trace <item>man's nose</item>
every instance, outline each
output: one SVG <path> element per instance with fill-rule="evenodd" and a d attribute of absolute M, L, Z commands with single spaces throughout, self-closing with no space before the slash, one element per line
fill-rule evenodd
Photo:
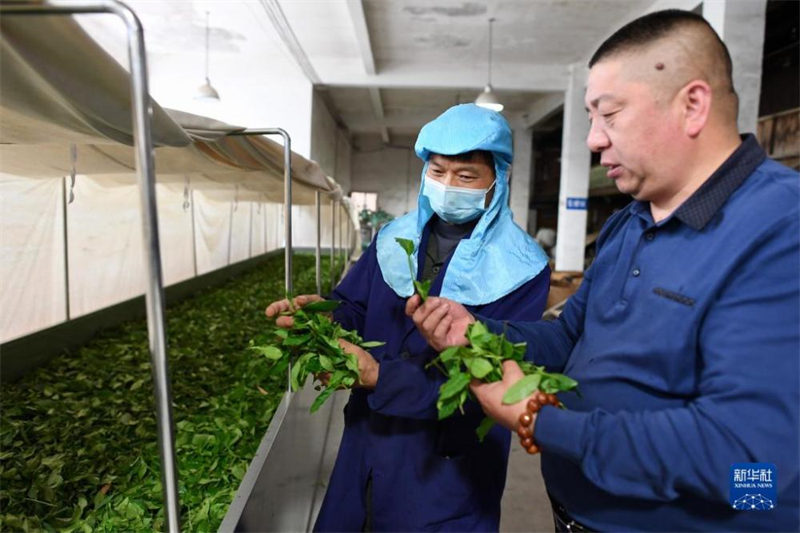
<path fill-rule="evenodd" d="M 610 143 L 608 137 L 602 127 L 595 120 L 590 124 L 590 129 L 586 140 L 588 148 L 593 152 L 598 152 L 608 147 Z"/>

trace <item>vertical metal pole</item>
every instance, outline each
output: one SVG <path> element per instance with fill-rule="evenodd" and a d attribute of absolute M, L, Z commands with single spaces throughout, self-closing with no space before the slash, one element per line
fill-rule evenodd
<path fill-rule="evenodd" d="M 227 264 L 230 265 L 231 261 L 232 236 L 233 222 L 233 218 L 234 204 L 231 202 L 229 212 L 229 230 L 227 252 Z"/>
<path fill-rule="evenodd" d="M 343 203 L 340 202 L 338 211 L 339 223 L 339 247 L 340 259 L 344 262 L 344 253 L 345 255 L 344 246 L 344 212 Z M 341 277 L 341 269 L 338 273 L 338 276 Z"/>
<path fill-rule="evenodd" d="M 292 199 L 291 176 L 291 149 L 289 136 L 285 131 L 280 130 L 284 140 L 284 198 L 285 210 L 284 214 L 285 232 L 285 284 L 287 295 L 293 295 L 292 266 L 292 256 L 293 252 L 292 241 Z"/>
<path fill-rule="evenodd" d="M 315 194 L 316 231 L 315 262 L 316 286 L 316 294 L 320 295 L 322 291 L 321 286 L 321 192 L 316 189 Z"/>
<path fill-rule="evenodd" d="M 248 129 L 232 133 L 231 135 L 243 136 L 262 135 L 278 135 L 282 136 L 284 143 L 284 220 L 285 242 L 285 290 L 288 295 L 293 295 L 292 268 L 292 212 L 291 208 L 292 204 L 291 167 L 291 139 L 288 133 L 284 130 L 280 128 L 259 128 L 257 129 Z"/>
<path fill-rule="evenodd" d="M 330 265 L 329 272 L 330 276 L 330 291 L 332 291 L 334 287 L 335 255 L 336 213 L 336 199 L 332 197 L 331 204 L 331 230 Z"/>
<path fill-rule="evenodd" d="M 195 204 L 194 189 L 192 188 L 190 192 L 191 210 L 192 239 L 193 265 L 195 278 L 198 274 L 197 257 L 196 234 Z"/>
<path fill-rule="evenodd" d="M 253 203 L 249 202 L 250 207 L 249 216 L 248 242 L 248 258 L 252 258 L 252 250 L 253 216 Z"/>
<path fill-rule="evenodd" d="M 177 470 L 175 455 L 170 383 L 166 347 L 165 308 L 158 227 L 154 166 L 151 133 L 152 107 L 148 90 L 146 58 L 142 26 L 135 14 L 124 5 L 114 3 L 114 10 L 127 21 L 130 45 L 129 50 L 132 85 L 133 121 L 137 168 L 140 186 L 144 225 L 143 234 L 148 265 L 149 281 L 146 296 L 149 339 L 156 393 L 163 485 L 166 504 L 166 518 L 169 531 L 180 532 L 180 523 Z"/>
<path fill-rule="evenodd" d="M 62 180 L 62 194 L 63 216 L 63 236 L 64 258 L 64 271 L 65 293 L 65 312 L 66 320 L 70 320 L 70 295 L 69 272 L 69 261 L 68 238 L 68 225 L 67 208 L 68 204 L 66 188 L 67 177 L 65 176 Z"/>

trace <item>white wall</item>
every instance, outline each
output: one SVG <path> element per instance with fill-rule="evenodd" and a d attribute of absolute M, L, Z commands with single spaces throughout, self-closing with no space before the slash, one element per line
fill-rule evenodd
<path fill-rule="evenodd" d="M 316 161 L 325 173 L 335 179 L 347 195 L 351 189 L 351 145 L 345 132 L 338 128 L 327 106 L 318 93 L 314 92 L 312 102 L 311 131 L 311 143 L 310 158 Z"/>
<path fill-rule="evenodd" d="M 416 208 L 417 197 L 423 164 L 416 156 L 411 148 L 407 149 L 377 146 L 364 148 L 353 152 L 352 165 L 352 179 L 351 184 L 352 190 L 378 193 L 378 206 L 396 217 Z"/>

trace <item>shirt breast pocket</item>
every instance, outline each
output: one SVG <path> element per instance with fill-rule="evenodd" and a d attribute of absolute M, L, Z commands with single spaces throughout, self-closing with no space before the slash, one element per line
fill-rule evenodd
<path fill-rule="evenodd" d="M 634 311 L 633 315 L 638 315 L 643 319 L 630 326 L 637 331 L 633 334 L 642 344 L 640 348 L 647 356 L 646 366 L 650 368 L 649 374 L 656 387 L 675 393 L 691 395 L 694 388 L 697 371 L 698 333 L 700 318 L 700 307 L 695 297 L 687 292 L 656 284 L 642 298 L 641 314 Z"/>

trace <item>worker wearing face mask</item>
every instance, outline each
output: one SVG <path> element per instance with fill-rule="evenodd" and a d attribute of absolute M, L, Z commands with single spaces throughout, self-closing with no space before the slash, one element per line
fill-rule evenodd
<path fill-rule="evenodd" d="M 549 289 L 547 257 L 534 240 L 514 223 L 508 204 L 508 178 L 513 155 L 510 126 L 499 113 L 468 104 L 455 106 L 421 129 L 414 149 L 425 162 L 416 210 L 386 225 L 330 297 L 343 303 L 334 311 L 334 319 L 369 341 L 382 341 L 386 344 L 368 352 L 349 344 L 344 348 L 358 356 L 361 377 L 345 409 L 345 428 L 337 459 L 315 527 L 318 531 L 444 530 L 497 531 L 510 441 L 509 431 L 495 427 L 481 444 L 474 433 L 484 415 L 477 404 L 469 401 L 464 412 L 439 422 L 436 405 L 440 386 L 447 377 L 426 364 L 437 355 L 421 336 L 404 311 L 406 300 L 414 291 L 408 260 L 396 237 L 412 240 L 416 249 L 411 261 L 417 279 L 433 281 L 429 292 L 462 302 L 475 312 L 501 320 L 533 320 L 541 318 Z M 286 300 L 270 304 L 266 315 L 275 316 L 290 309 Z M 299 306 L 319 298 L 314 295 L 296 298 Z M 289 326 L 292 317 L 278 317 L 278 325 Z"/>

